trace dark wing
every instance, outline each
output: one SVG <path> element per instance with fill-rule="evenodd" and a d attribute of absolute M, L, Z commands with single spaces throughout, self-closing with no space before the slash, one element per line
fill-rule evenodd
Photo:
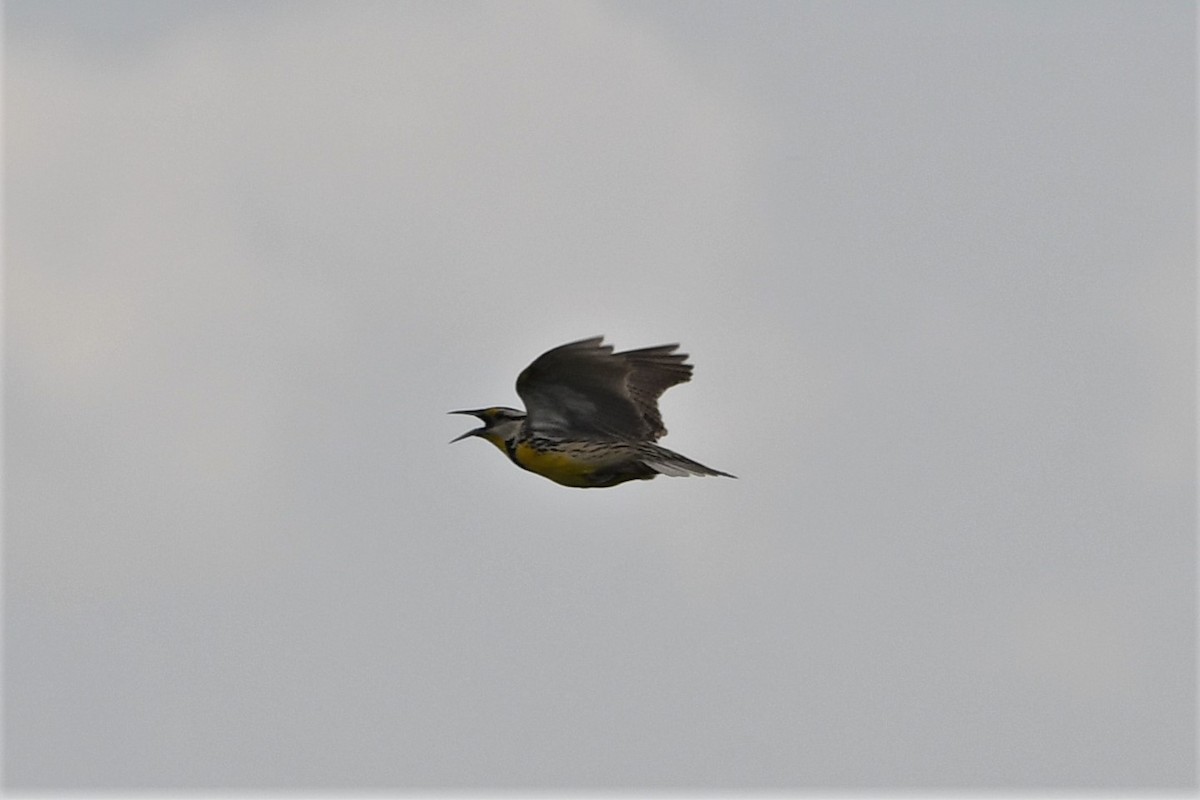
<path fill-rule="evenodd" d="M 690 381 L 694 365 L 686 363 L 687 354 L 674 352 L 679 348 L 679 344 L 671 344 L 618 353 L 614 357 L 624 359 L 631 367 L 626 383 L 629 396 L 638 409 L 649 431 L 648 438 L 656 440 L 667 433 L 657 406 L 658 398 L 670 387 Z"/>
<path fill-rule="evenodd" d="M 667 388 L 690 380 L 693 366 L 685 363 L 687 355 L 674 352 L 679 345 L 666 345 L 617 353 L 598 336 L 557 347 L 541 355 L 519 375 L 516 389 L 526 405 L 527 424 L 532 432 L 551 436 L 591 438 L 623 438 L 653 441 L 666 433 L 656 401 Z"/>

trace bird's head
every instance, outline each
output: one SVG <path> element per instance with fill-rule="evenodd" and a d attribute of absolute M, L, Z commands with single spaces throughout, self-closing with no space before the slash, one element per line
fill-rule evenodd
<path fill-rule="evenodd" d="M 505 443 L 516 439 L 526 416 L 524 412 L 505 407 L 490 407 L 476 410 L 463 410 L 448 412 L 454 414 L 465 414 L 474 416 L 484 423 L 482 427 L 473 429 L 451 440 L 451 443 L 475 436 L 483 438 L 505 451 Z"/>

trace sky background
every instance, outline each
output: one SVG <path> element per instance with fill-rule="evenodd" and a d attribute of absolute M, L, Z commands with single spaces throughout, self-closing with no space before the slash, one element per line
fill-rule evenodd
<path fill-rule="evenodd" d="M 1195 11 L 1191 2 L 464 3 L 6 2 L 5 7 L 4 777 L 8 789 L 853 789 L 1187 788 L 1196 784 Z M 697 366 L 694 381 L 665 394 L 666 445 L 740 479 L 660 479 L 601 490 L 570 490 L 515 468 L 484 442 L 446 443 L 472 424 L 446 410 L 517 403 L 515 375 L 544 349 L 598 333 L 623 349 L 680 341 Z"/>

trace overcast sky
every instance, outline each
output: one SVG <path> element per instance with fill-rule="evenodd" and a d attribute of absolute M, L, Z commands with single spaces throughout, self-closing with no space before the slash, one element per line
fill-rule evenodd
<path fill-rule="evenodd" d="M 1195 12 L 1191 2 L 396 3 L 11 2 L 5 32 L 5 780 L 9 789 L 850 789 L 1184 788 L 1195 785 Z M 663 397 L 668 446 L 740 479 L 660 479 L 601 490 L 567 489 L 515 468 L 483 441 L 445 444 L 472 424 L 447 410 L 518 402 L 512 381 L 544 349 L 599 333 L 622 349 L 679 341 L 697 364 L 694 380 Z"/>

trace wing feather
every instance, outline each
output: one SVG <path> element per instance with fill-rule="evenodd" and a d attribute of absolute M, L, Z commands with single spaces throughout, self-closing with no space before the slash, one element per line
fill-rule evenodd
<path fill-rule="evenodd" d="M 585 438 L 623 438 L 639 440 L 655 440 L 666 433 L 657 404 L 658 399 L 667 388 L 690 380 L 693 366 L 685 363 L 688 355 L 676 352 L 678 343 L 616 353 L 597 336 L 553 348 L 535 359 L 518 377 L 516 390 L 526 404 L 527 424 L 534 433 L 552 436 L 579 436 Z"/>

